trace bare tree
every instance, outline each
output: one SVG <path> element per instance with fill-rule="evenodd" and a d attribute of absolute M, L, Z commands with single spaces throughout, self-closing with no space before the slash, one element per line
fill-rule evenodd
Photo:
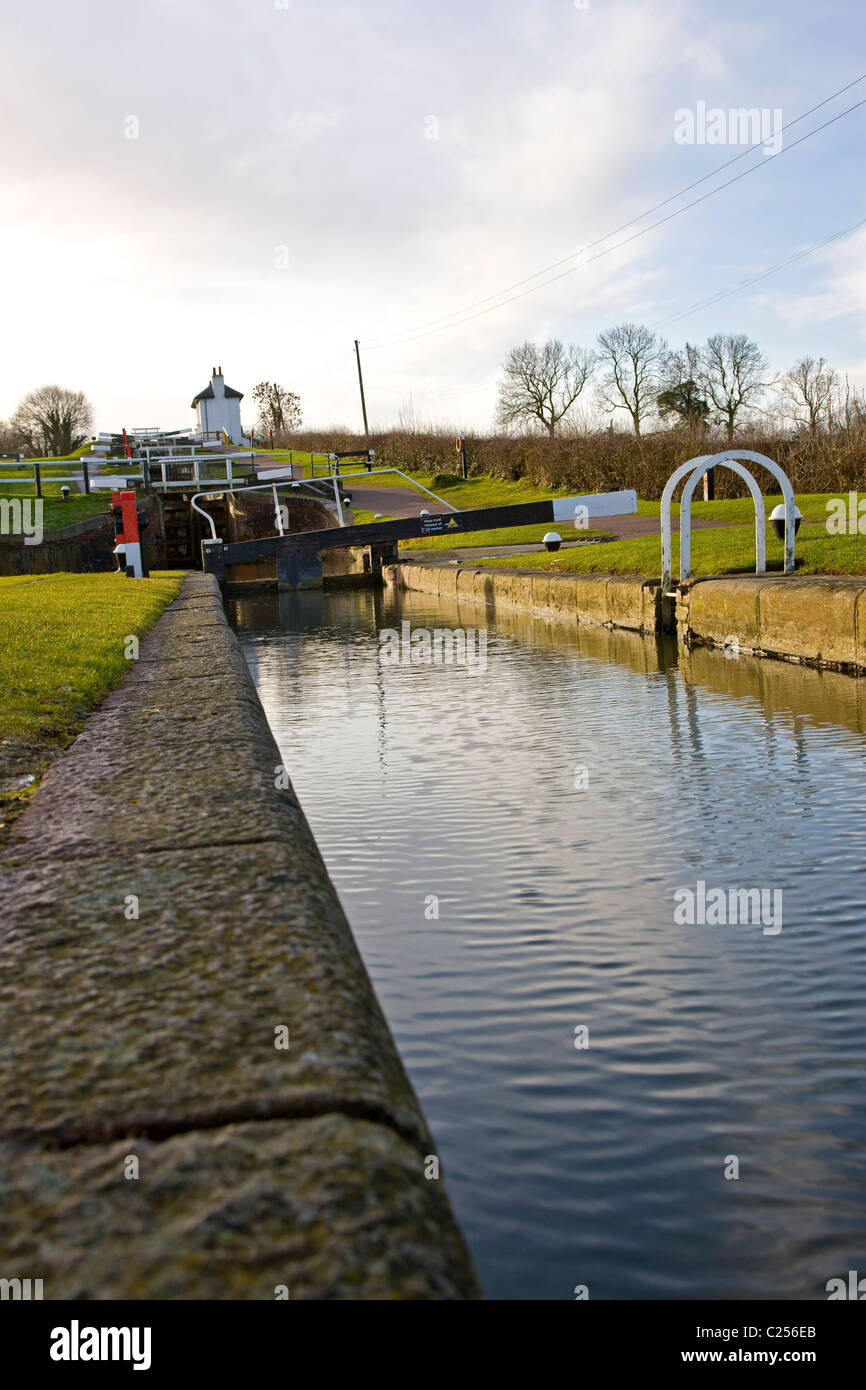
<path fill-rule="evenodd" d="M 83 392 L 70 390 L 54 385 L 46 385 L 31 392 L 22 399 L 11 418 L 10 425 L 27 451 L 37 456 L 54 457 L 68 455 L 86 441 L 92 428 L 93 418 L 93 407 Z"/>
<path fill-rule="evenodd" d="M 661 386 L 663 367 L 668 351 L 666 342 L 645 326 L 627 323 L 600 333 L 598 339 L 600 359 L 606 370 L 598 390 L 599 402 L 610 414 L 619 409 L 626 410 L 631 419 L 635 435 L 640 438 L 642 424 L 653 409 Z"/>
<path fill-rule="evenodd" d="M 552 339 L 539 346 L 527 341 L 509 352 L 503 365 L 504 378 L 499 382 L 497 416 L 502 427 L 539 422 L 553 438 L 558 425 L 577 401 L 593 370 L 594 360 L 593 355 L 575 346 L 566 346 L 558 339 Z"/>
<path fill-rule="evenodd" d="M 18 453 L 21 449 L 21 437 L 19 432 L 12 426 L 11 422 L 0 420 L 0 454 L 11 453 Z"/>
<path fill-rule="evenodd" d="M 398 429 L 407 433 L 418 434 L 422 429 L 422 422 L 410 391 L 408 398 L 403 398 L 398 415 Z"/>
<path fill-rule="evenodd" d="M 831 406 L 839 385 L 839 377 L 835 370 L 828 366 L 824 358 L 815 359 L 810 356 L 805 356 L 796 362 L 782 378 L 780 385 L 784 410 L 798 424 L 807 424 L 811 434 L 817 434 L 822 423 L 829 423 Z"/>
<path fill-rule="evenodd" d="M 866 394 L 862 389 L 851 385 L 847 373 L 844 377 L 844 388 L 840 390 L 832 405 L 831 416 L 833 429 L 840 429 L 850 433 L 862 433 L 866 424 Z"/>
<path fill-rule="evenodd" d="M 274 436 L 283 435 L 300 426 L 302 417 L 301 412 L 300 397 L 276 383 L 264 381 L 256 385 L 251 394 L 259 410 L 259 422 L 264 431 L 272 431 Z"/>
<path fill-rule="evenodd" d="M 768 383 L 763 378 L 769 367 L 769 362 L 756 343 L 744 334 L 715 334 L 708 339 L 701 352 L 700 385 L 706 393 L 717 414 L 718 422 L 725 426 L 729 443 L 732 439 L 738 415 L 742 410 L 752 408 Z"/>

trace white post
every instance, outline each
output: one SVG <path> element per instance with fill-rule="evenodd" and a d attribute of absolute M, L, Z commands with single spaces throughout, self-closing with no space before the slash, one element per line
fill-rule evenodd
<path fill-rule="evenodd" d="M 275 514 L 275 518 L 279 536 L 284 536 L 284 530 L 282 522 L 281 511 L 278 502 L 276 482 L 272 486 Z"/>

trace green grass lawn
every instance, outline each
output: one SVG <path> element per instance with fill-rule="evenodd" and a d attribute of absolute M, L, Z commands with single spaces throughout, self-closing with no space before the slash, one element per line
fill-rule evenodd
<path fill-rule="evenodd" d="M 276 463 L 292 463 L 300 468 L 303 478 L 314 476 L 311 467 L 309 450 L 268 449 L 257 446 L 255 452 Z M 363 459 L 347 458 L 339 460 L 339 472 L 341 476 L 349 474 L 363 474 L 366 478 L 367 470 Z M 370 476 L 370 486 L 387 486 L 404 487 L 408 486 L 406 480 L 392 474 Z M 330 456 L 326 453 L 314 452 L 313 456 L 316 466 L 315 478 L 326 479 L 328 474 L 326 466 Z M 390 467 L 378 458 L 373 464 L 373 469 Z M 409 473 L 408 476 L 417 477 L 422 483 L 426 481 L 428 475 L 415 474 Z M 361 486 L 361 479 L 352 479 Z"/>
<path fill-rule="evenodd" d="M 694 500 L 691 509 L 694 519 L 712 519 L 735 524 L 744 524 L 754 520 L 754 506 L 751 497 L 708 502 Z M 848 494 L 795 494 L 795 500 L 803 516 L 803 523 L 824 524 L 829 514 L 826 505 L 829 499 Z M 638 499 L 638 515 L 660 517 L 660 501 Z M 766 494 L 764 498 L 765 515 L 769 516 L 770 512 L 783 501 L 781 494 Z M 673 516 L 680 516 L 680 503 L 674 502 L 671 510 Z"/>
<path fill-rule="evenodd" d="M 88 494 L 71 493 L 65 503 L 60 495 L 59 484 L 46 484 L 43 490 L 43 527 L 46 532 L 68 525 L 94 515 L 106 514 L 110 506 L 110 495 L 105 491 Z M 7 498 L 27 496 L 35 500 L 32 488 L 10 486 L 0 484 L 0 498 Z"/>
<path fill-rule="evenodd" d="M 257 450 L 255 450 L 275 462 L 292 463 L 296 466 L 300 466 L 302 478 L 309 478 L 314 476 L 318 479 L 326 480 L 329 475 L 326 467 L 329 456 L 325 453 L 314 453 L 314 458 L 316 465 L 315 475 L 311 468 L 309 451 L 289 450 Z M 343 473 L 354 472 L 362 466 L 359 460 L 345 459 L 340 461 L 339 472 Z"/>
<path fill-rule="evenodd" d="M 27 460 L 13 466 L 5 462 L 0 470 L 0 480 L 7 481 L 22 480 L 22 485 L 28 486 L 34 496 L 36 492 L 34 471 L 31 465 L 33 461 Z M 40 474 L 43 481 L 47 478 L 63 478 L 72 473 L 80 473 L 81 469 L 61 463 L 42 463 L 40 467 Z"/>
<path fill-rule="evenodd" d="M 126 637 L 144 633 L 177 594 L 184 575 L 178 572 L 162 572 L 148 579 L 130 580 L 124 575 L 104 573 L 75 575 L 66 573 L 0 578 L 0 609 L 4 638 L 0 651 L 0 685 L 3 695 L 0 741 L 0 829 L 20 810 L 53 755 L 78 733 L 86 717 L 131 667 L 124 650 Z"/>
<path fill-rule="evenodd" d="M 55 456 L 49 456 L 37 458 L 31 457 L 27 457 L 23 462 L 29 465 L 35 462 L 42 464 L 54 464 L 63 462 L 78 461 L 86 455 L 90 456 L 93 441 L 89 440 L 67 455 Z"/>
<path fill-rule="evenodd" d="M 123 641 L 130 634 L 138 635 L 152 626 L 166 605 L 177 595 L 183 576 L 180 572 L 165 571 L 137 581 L 115 573 L 75 574 L 64 573 L 0 578 L 0 613 L 5 637 L 0 651 L 0 684 L 3 690 L 3 736 L 53 739 L 67 735 L 128 671 L 130 664 L 124 654 Z"/>
<path fill-rule="evenodd" d="M 465 480 L 443 481 L 443 475 L 420 475 L 417 480 L 460 510 L 515 504 L 548 499 L 557 496 L 570 495 L 563 492 L 534 486 L 521 480 L 515 481 L 486 476 L 474 477 Z"/>
<path fill-rule="evenodd" d="M 660 538 L 652 536 L 610 542 L 602 545 L 552 553 L 532 553 L 478 561 L 491 566 L 535 569 L 568 573 L 625 573 L 657 577 L 661 570 Z M 797 574 L 866 574 L 866 536 L 828 535 L 824 525 L 804 525 L 797 538 Z M 691 569 L 693 576 L 755 571 L 754 524 L 727 529 L 697 530 L 692 533 Z M 767 529 L 767 565 L 769 570 L 782 570 L 784 545 Z M 679 563 L 678 538 L 673 536 L 675 574 Z"/>

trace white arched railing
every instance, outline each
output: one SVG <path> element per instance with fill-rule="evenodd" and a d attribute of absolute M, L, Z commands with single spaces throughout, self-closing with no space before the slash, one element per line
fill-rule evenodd
<path fill-rule="evenodd" d="M 674 489 L 684 476 L 691 473 L 681 501 L 680 538 L 680 581 L 690 577 L 691 517 L 691 500 L 698 482 L 709 469 L 718 465 L 727 467 L 746 480 L 755 505 L 756 573 L 765 573 L 765 521 L 763 497 L 756 481 L 750 471 L 742 467 L 737 460 L 746 460 L 763 465 L 779 482 L 783 494 L 785 510 L 785 546 L 784 573 L 793 573 L 795 565 L 795 522 L 796 508 L 792 486 L 786 474 L 775 462 L 763 455 L 748 450 L 727 450 L 714 455 L 697 457 L 678 467 L 667 482 L 661 500 L 662 584 L 665 594 L 670 590 L 672 579 L 671 506 Z"/>
<path fill-rule="evenodd" d="M 766 568 L 766 550 L 765 517 L 762 493 L 758 484 L 751 472 L 733 459 L 726 459 L 723 465 L 743 478 L 749 488 L 755 507 L 755 527 L 756 573 L 764 573 Z M 707 466 L 703 464 L 694 470 L 686 483 L 681 499 L 680 530 L 680 579 L 687 579 L 690 575 L 691 517 L 691 504 L 694 491 L 706 471 Z"/>

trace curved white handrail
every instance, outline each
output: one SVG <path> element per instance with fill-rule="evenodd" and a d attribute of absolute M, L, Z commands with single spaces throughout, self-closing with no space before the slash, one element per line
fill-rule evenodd
<path fill-rule="evenodd" d="M 767 469 L 780 484 L 785 506 L 785 542 L 784 573 L 794 573 L 795 568 L 796 508 L 793 487 L 787 475 L 781 467 L 768 457 L 755 451 L 734 449 L 724 451 L 707 459 L 707 467 L 724 462 L 731 458 L 757 463 Z"/>
<path fill-rule="evenodd" d="M 729 467 L 747 481 L 756 507 L 756 573 L 765 573 L 765 524 L 763 498 L 751 473 L 737 466 L 737 460 L 745 460 L 763 465 L 780 484 L 785 506 L 785 544 L 784 573 L 793 573 L 795 566 L 795 505 L 793 487 L 783 469 L 768 457 L 753 451 L 735 449 L 725 450 L 710 456 L 699 456 L 678 467 L 667 481 L 661 501 L 662 586 L 665 593 L 669 592 L 672 580 L 671 503 L 674 490 L 686 473 L 693 473 L 682 498 L 680 552 L 681 578 L 687 578 L 690 572 L 691 499 L 698 481 L 709 469 L 718 465 Z"/>
<path fill-rule="evenodd" d="M 706 456 L 698 456 L 679 466 L 670 477 L 663 491 L 660 505 L 661 517 L 662 573 L 662 586 L 664 594 L 669 591 L 672 578 L 671 513 L 671 503 L 674 490 L 679 482 L 699 465 L 704 464 Z"/>
<path fill-rule="evenodd" d="M 755 508 L 755 523 L 756 573 L 761 574 L 766 572 L 766 545 L 763 495 L 757 482 L 751 472 L 732 459 L 725 459 L 722 464 L 745 480 L 751 493 Z M 691 503 L 695 488 L 707 470 L 707 464 L 703 461 L 694 471 L 686 484 L 681 499 L 680 530 L 680 581 L 690 578 L 691 569 L 690 555 L 691 539 Z"/>

